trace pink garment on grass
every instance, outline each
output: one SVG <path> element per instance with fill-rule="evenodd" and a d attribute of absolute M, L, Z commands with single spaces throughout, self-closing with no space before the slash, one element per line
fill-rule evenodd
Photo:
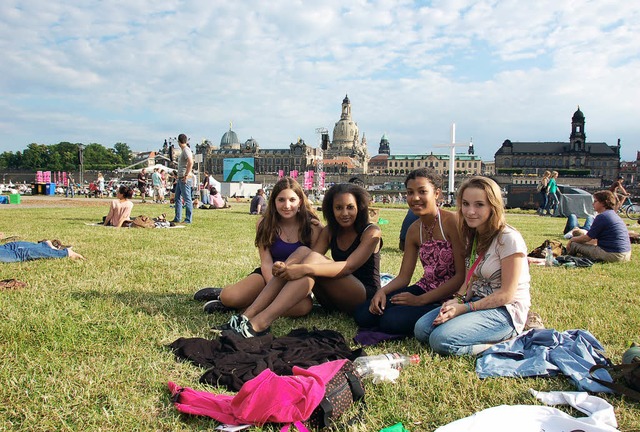
<path fill-rule="evenodd" d="M 246 382 L 235 396 L 221 395 L 180 387 L 169 381 L 168 386 L 173 397 L 180 393 L 174 403 L 177 409 L 183 413 L 206 416 L 223 423 L 238 425 L 242 424 L 289 423 L 307 420 L 324 397 L 326 384 L 334 376 L 347 360 L 343 359 L 324 363 L 305 369 L 293 366 L 293 376 L 280 376 L 267 369 L 254 378 Z"/>

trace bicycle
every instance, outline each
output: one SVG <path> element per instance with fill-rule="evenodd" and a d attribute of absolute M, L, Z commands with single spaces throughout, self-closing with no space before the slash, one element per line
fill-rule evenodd
<path fill-rule="evenodd" d="M 640 221 L 640 205 L 632 203 L 632 202 L 629 196 L 627 196 L 620 207 L 618 211 L 619 213 L 624 214 L 630 219 L 636 221 Z"/>

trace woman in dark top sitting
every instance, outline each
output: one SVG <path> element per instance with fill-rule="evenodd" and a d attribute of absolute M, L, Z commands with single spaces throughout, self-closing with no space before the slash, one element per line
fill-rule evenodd
<path fill-rule="evenodd" d="M 327 193 L 323 201 L 323 213 L 328 225 L 322 230 L 319 240 L 312 249 L 302 247 L 296 250 L 286 261 L 275 262 L 273 268 L 273 277 L 251 306 L 247 308 L 243 315 L 236 317 L 229 323 L 229 327 L 244 337 L 251 337 L 267 333 L 272 322 L 282 315 L 294 305 L 308 299 L 309 312 L 312 306 L 309 295 L 312 291 L 323 307 L 352 313 L 357 305 L 373 297 L 380 287 L 379 268 L 379 251 L 382 245 L 381 232 L 379 227 L 369 222 L 369 194 L 360 186 L 348 183 L 334 185 Z M 333 260 L 328 259 L 325 254 L 330 248 Z"/>

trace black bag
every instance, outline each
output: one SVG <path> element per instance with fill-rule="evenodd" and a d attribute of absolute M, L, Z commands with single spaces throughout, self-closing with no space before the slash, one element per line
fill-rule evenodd
<path fill-rule="evenodd" d="M 364 388 L 360 377 L 355 373 L 355 369 L 351 361 L 347 361 L 343 366 L 326 385 L 326 389 L 324 397 L 309 419 L 305 423 L 308 428 L 321 429 L 335 425 L 343 414 L 352 406 L 354 402 L 362 401 L 364 404 Z M 357 418 L 353 418 L 348 421 L 353 422 Z"/>
<path fill-rule="evenodd" d="M 626 396 L 636 401 L 640 402 L 640 361 L 635 361 L 630 363 L 625 363 L 618 365 L 595 365 L 589 369 L 590 379 L 606 387 L 611 389 L 615 392 Z M 610 382 L 594 377 L 593 374 L 597 369 L 605 369 L 612 376 L 612 382 Z"/>

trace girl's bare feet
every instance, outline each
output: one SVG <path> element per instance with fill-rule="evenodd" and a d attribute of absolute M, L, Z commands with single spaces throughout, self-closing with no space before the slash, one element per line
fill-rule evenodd
<path fill-rule="evenodd" d="M 83 256 L 77 253 L 70 248 L 67 248 L 68 256 L 70 259 L 75 260 L 86 260 Z"/>

